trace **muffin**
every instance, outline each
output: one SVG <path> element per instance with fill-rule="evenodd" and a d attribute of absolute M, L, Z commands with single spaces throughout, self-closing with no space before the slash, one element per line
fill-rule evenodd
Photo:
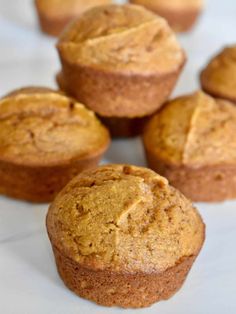
<path fill-rule="evenodd" d="M 118 306 L 128 308 L 146 307 L 157 301 L 170 298 L 182 285 L 204 242 L 205 230 L 203 221 L 197 211 L 187 199 L 179 192 L 169 185 L 167 180 L 154 172 L 148 169 L 125 165 L 106 165 L 93 170 L 83 172 L 71 181 L 57 197 L 49 209 L 47 217 L 47 229 L 54 253 L 58 271 L 65 284 L 73 291 L 80 296 L 106 306 Z"/>
<path fill-rule="evenodd" d="M 15 198 L 36 202 L 46 202 L 51 201 L 58 192 L 79 172 L 96 166 L 109 144 L 109 134 L 107 130 L 97 119 L 93 113 L 74 100 L 52 90 L 41 88 L 26 88 L 10 93 L 0 100 L 0 193 Z"/>
<path fill-rule="evenodd" d="M 151 10 L 157 14 L 165 18 L 173 29 L 178 32 L 182 32 L 189 31 L 194 25 L 203 8 L 203 0 L 173 0 L 169 1 L 163 0 L 130 0 L 130 2 L 135 4 L 142 5 Z"/>
<path fill-rule="evenodd" d="M 107 4 L 112 3 L 112 0 L 35 0 L 35 3 L 39 19 L 40 24 L 42 31 L 50 35 L 54 36 L 58 36 L 63 30 L 67 24 L 87 10 L 93 7 Z"/>
<path fill-rule="evenodd" d="M 203 90 L 212 95 L 216 97 L 220 97 L 233 102 L 236 103 L 236 45 L 228 47 L 224 49 L 217 55 L 213 58 L 202 72 L 200 78 Z"/>
<path fill-rule="evenodd" d="M 185 55 L 174 34 L 164 19 L 139 6 L 129 5 L 120 6 L 116 5 L 93 8 L 85 13 L 67 29 L 61 37 L 57 45 L 62 65 L 62 73 L 59 77 L 67 90 L 71 95 L 86 105 L 104 119 L 139 119 L 149 116 L 159 109 L 169 96 L 174 87 L 185 61 Z"/>
<path fill-rule="evenodd" d="M 236 107 L 230 102 L 223 100 L 213 98 L 201 92 L 194 93 L 196 94 L 181 97 L 169 102 L 158 114 L 154 116 L 147 126 L 143 137 L 148 163 L 150 167 L 168 179 L 172 185 L 194 201 L 221 201 L 236 198 Z"/>

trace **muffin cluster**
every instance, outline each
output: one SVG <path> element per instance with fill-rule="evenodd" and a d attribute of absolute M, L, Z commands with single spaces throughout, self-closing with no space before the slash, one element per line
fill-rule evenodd
<path fill-rule="evenodd" d="M 80 296 L 102 305 L 136 308 L 149 306 L 155 302 L 168 299 L 180 289 L 203 245 L 205 237 L 205 224 L 190 200 L 210 202 L 236 198 L 236 46 L 228 47 L 212 59 L 200 75 L 202 90 L 170 100 L 171 94 L 184 67 L 187 57 L 176 36 L 175 31 L 186 31 L 192 28 L 204 5 L 201 0 L 176 0 L 172 1 L 156 0 L 130 0 L 135 4 L 115 5 L 109 0 L 46 0 L 35 0 L 36 6 L 43 32 L 56 36 L 61 33 L 56 46 L 61 64 L 61 68 L 56 75 L 59 91 L 41 87 L 28 87 L 14 91 L 0 99 L 0 193 L 10 197 L 33 202 L 52 202 L 48 211 L 46 223 L 59 274 L 67 287 Z M 98 166 L 109 145 L 111 137 L 129 137 L 141 135 L 149 169 L 130 165 L 116 164 Z"/>

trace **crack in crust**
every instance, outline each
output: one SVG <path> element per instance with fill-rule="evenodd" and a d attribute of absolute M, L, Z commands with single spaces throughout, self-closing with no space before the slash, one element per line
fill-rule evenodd
<path fill-rule="evenodd" d="M 116 6 L 118 5 L 110 5 L 93 9 L 86 13 L 77 21 L 62 35 L 58 44 L 58 48 L 62 59 L 66 59 L 69 63 L 92 66 L 109 70 L 124 71 L 131 73 L 136 73 L 141 70 L 144 73 L 168 73 L 178 70 L 185 60 L 184 54 L 174 34 L 164 19 L 138 6 L 132 5 Z"/>
<path fill-rule="evenodd" d="M 104 149 L 109 141 L 109 136 L 107 131 L 96 118 L 94 114 L 79 103 L 59 93 L 46 90 L 23 89 L 8 95 L 0 101 L 0 146 L 1 160 L 6 160 L 29 164 L 36 163 L 53 162 L 60 159 L 61 161 L 84 157 L 94 153 L 96 150 L 99 152 Z"/>
<path fill-rule="evenodd" d="M 168 185 L 168 181 L 164 178 L 147 169 L 123 165 L 110 165 L 87 171 L 77 177 L 63 190 L 49 209 L 47 220 L 48 231 L 52 242 L 59 250 L 80 264 L 97 269 L 113 268 L 117 270 L 124 269 L 131 272 L 140 271 L 162 271 L 174 265 L 183 256 L 197 255 L 204 240 L 204 228 L 200 216 L 188 200 L 173 188 Z"/>

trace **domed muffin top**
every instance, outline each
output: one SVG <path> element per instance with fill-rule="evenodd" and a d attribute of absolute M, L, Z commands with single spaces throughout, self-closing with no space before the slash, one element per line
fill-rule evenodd
<path fill-rule="evenodd" d="M 197 254 L 204 240 L 204 225 L 199 215 L 190 202 L 179 192 L 169 185 L 167 180 L 148 169 L 124 165 L 108 165 L 84 172 L 71 181 L 58 196 L 50 208 L 47 217 L 47 225 L 50 238 L 56 248 L 62 253 L 84 266 L 95 269 L 108 269 L 116 271 L 141 272 L 163 271 L 179 263 L 183 258 Z"/>
<path fill-rule="evenodd" d="M 226 98 L 230 100 L 236 101 L 236 45 L 230 46 L 232 47 L 227 47 L 211 60 L 207 67 L 202 71 L 201 78 L 202 85 L 205 90 L 210 93 L 219 97 Z"/>
<path fill-rule="evenodd" d="M 144 142 L 147 149 L 151 149 L 160 158 L 171 163 L 181 164 L 191 166 L 200 166 L 228 164 L 235 164 L 236 160 L 236 108 L 232 103 L 222 100 L 213 98 L 202 92 L 194 93 L 196 94 L 181 97 L 169 102 L 158 114 L 151 119 L 145 131 L 144 138 Z"/>
<path fill-rule="evenodd" d="M 81 104 L 57 92 L 51 90 L 39 88 L 26 88 L 12 93 L 0 100 L 0 159 L 4 161 L 30 165 L 48 165 L 65 163 L 80 158 L 86 158 L 101 153 L 107 146 L 109 142 L 109 134 L 92 112 L 88 110 Z"/>
<path fill-rule="evenodd" d="M 94 8 L 86 12 L 66 30 L 59 40 L 58 48 L 61 58 L 72 64 L 78 64 L 81 66 L 89 66 L 98 69 L 129 73 L 148 74 L 155 74 L 171 73 L 178 70 L 184 64 L 185 58 L 184 53 L 177 40 L 175 35 L 164 19 L 147 10 L 140 6 L 132 5 L 108 5 Z"/>

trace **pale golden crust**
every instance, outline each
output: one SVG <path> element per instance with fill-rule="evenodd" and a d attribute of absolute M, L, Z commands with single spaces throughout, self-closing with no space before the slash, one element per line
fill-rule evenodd
<path fill-rule="evenodd" d="M 191 95 L 182 97 L 170 102 L 151 120 L 146 129 L 144 135 L 144 144 L 148 151 L 152 151 L 162 159 L 173 164 L 180 165 L 184 165 L 196 167 L 217 165 L 236 164 L 236 108 L 232 103 L 225 101 L 215 99 L 201 92 Z"/>
<path fill-rule="evenodd" d="M 217 55 L 213 58 L 202 72 L 200 77 L 201 81 L 202 87 L 205 91 L 214 96 L 219 97 L 236 102 L 236 45 L 228 47 L 224 49 Z"/>
<path fill-rule="evenodd" d="M 109 141 L 109 135 L 107 131 L 96 118 L 93 113 L 89 111 L 82 105 L 72 99 L 54 91 L 30 90 L 25 89 L 9 95 L 0 101 L 0 160 L 23 165 L 29 165 L 46 166 L 68 163 L 75 160 L 88 158 L 102 153 L 108 145 Z"/>
<path fill-rule="evenodd" d="M 62 60 L 64 60 L 68 63 L 86 67 L 88 66 L 98 70 L 102 70 L 125 73 L 126 74 L 140 74 L 144 75 L 170 73 L 179 69 L 185 59 L 183 51 L 178 42 L 174 34 L 165 21 L 165 20 L 138 6 L 130 5 L 119 6 L 114 5 L 95 8 L 87 12 L 64 32 L 58 44 L 58 49 Z"/>
<path fill-rule="evenodd" d="M 94 170 L 85 172 L 74 179 L 59 195 L 48 211 L 47 225 L 50 238 L 54 246 L 64 255 L 85 267 L 95 270 L 112 270 L 116 272 L 126 272 L 131 273 L 142 272 L 146 273 L 153 272 L 162 272 L 176 265 L 179 260 L 184 257 L 196 256 L 201 248 L 204 238 L 204 226 L 199 215 L 192 205 L 184 196 L 168 185 L 167 180 L 148 169 L 131 166 L 112 165 L 100 167 Z"/>

